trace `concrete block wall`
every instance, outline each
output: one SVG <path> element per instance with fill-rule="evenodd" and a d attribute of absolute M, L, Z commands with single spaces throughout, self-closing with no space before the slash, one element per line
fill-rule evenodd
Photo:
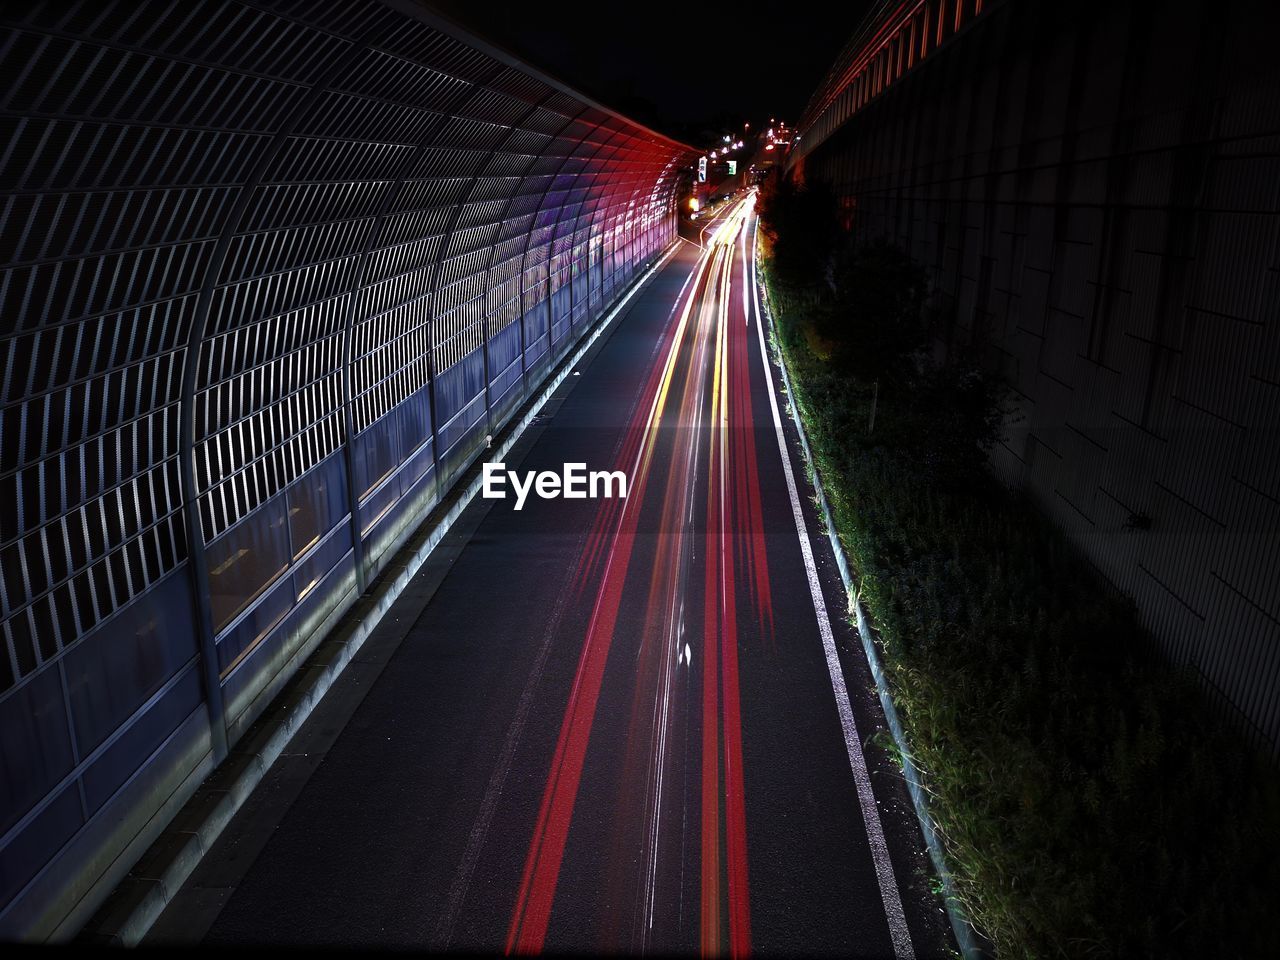
<path fill-rule="evenodd" d="M 1280 61 L 1273 50 L 1279 24 L 1274 4 L 1250 0 L 1054 4 L 1037 0 L 963 1 L 962 27 L 870 94 L 814 103 L 796 160 L 804 177 L 832 184 L 859 239 L 892 238 L 924 263 L 951 313 L 939 352 L 977 349 L 988 367 L 1005 374 L 1021 414 L 993 455 L 993 466 L 1008 483 L 1026 488 L 1108 579 L 1132 598 L 1172 659 L 1195 666 L 1214 695 L 1259 743 L 1274 752 L 1280 742 L 1280 196 Z M 918 23 L 955 2 L 918 4 L 902 23 Z"/>

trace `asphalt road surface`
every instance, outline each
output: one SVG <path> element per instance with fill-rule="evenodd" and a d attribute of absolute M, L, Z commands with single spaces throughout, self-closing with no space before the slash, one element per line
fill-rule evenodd
<path fill-rule="evenodd" d="M 884 958 L 946 956 L 952 947 L 899 772 L 868 739 L 884 726 L 859 643 L 844 619 L 844 599 L 829 546 L 818 525 L 775 369 L 766 366 L 752 262 L 756 225 L 750 194 L 676 250 L 546 407 L 506 469 L 562 472 L 565 462 L 628 475 L 626 498 L 514 500 L 476 499 L 441 557 L 430 562 L 393 611 L 403 638 L 351 665 L 152 930 L 149 942 L 406 946 L 449 951 L 821 954 Z"/>

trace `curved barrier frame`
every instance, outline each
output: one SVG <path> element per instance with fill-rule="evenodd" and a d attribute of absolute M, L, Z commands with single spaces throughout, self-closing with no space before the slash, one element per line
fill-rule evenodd
<path fill-rule="evenodd" d="M 65 937 L 103 896 L 104 878 L 118 875 L 237 742 L 340 615 L 353 604 L 499 431 L 628 287 L 675 239 L 677 190 L 695 151 L 617 115 L 409 2 L 109 2 L 10 10 L 0 20 L 4 74 L 15 79 L 0 104 L 9 147 L 0 160 L 5 265 L 0 272 L 0 494 L 6 502 L 0 536 L 0 938 Z"/>

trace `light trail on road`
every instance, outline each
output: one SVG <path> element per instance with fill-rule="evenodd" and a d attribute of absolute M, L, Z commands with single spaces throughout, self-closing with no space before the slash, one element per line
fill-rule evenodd
<path fill-rule="evenodd" d="M 823 538 L 811 542 L 775 392 L 757 303 L 754 195 L 749 193 L 703 225 L 702 244 L 683 243 L 580 369 L 523 457 L 525 469 L 575 462 L 628 474 L 626 499 L 477 504 L 484 516 L 403 643 L 285 819 L 249 865 L 208 933 L 212 942 L 249 942 L 288 915 L 323 942 L 369 941 L 512 953 L 585 951 L 746 956 L 781 952 L 895 958 L 940 955 L 948 940 L 922 872 L 900 877 L 924 863 L 904 787 L 888 757 L 865 758 L 859 732 L 881 724 L 864 665 L 846 626 L 828 621 L 823 591 L 842 602 Z M 354 898 L 365 912 L 345 927 L 333 922 Z"/>

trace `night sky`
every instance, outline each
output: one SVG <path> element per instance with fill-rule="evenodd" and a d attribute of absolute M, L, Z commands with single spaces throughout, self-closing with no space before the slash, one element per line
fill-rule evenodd
<path fill-rule="evenodd" d="M 868 0 L 821 6 L 812 2 L 760 12 L 732 4 L 612 3 L 480 3 L 445 0 L 425 4 L 597 100 L 659 130 L 695 144 L 718 127 L 744 122 L 762 123 L 773 117 L 793 123 L 868 8 Z"/>

